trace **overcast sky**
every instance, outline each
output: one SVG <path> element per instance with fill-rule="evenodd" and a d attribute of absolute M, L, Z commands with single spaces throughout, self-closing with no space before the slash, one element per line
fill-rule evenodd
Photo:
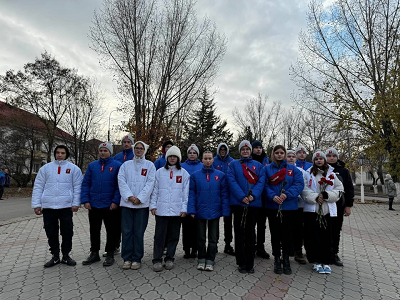
<path fill-rule="evenodd" d="M 289 67 L 297 58 L 299 32 L 306 29 L 306 16 L 308 1 L 304 0 L 198 0 L 196 9 L 200 18 L 206 15 L 217 24 L 218 30 L 228 38 L 227 52 L 221 65 L 219 75 L 216 79 L 213 88 L 219 92 L 215 96 L 220 114 L 232 125 L 232 111 L 235 106 L 242 107 L 247 99 L 256 97 L 258 93 L 269 96 L 270 102 L 277 100 L 288 106 L 292 104 L 291 95 L 296 92 L 296 86 L 290 81 Z M 105 93 L 106 100 L 103 106 L 106 112 L 104 123 L 106 133 L 109 113 L 119 105 L 114 94 L 115 86 L 109 73 L 100 67 L 96 53 L 90 49 L 88 34 L 94 10 L 102 6 L 102 0 L 0 0 L 0 75 L 9 69 L 20 70 L 26 62 L 33 62 L 45 49 L 64 65 L 78 69 L 79 73 L 97 78 Z M 114 112 L 112 116 L 112 124 L 117 124 L 124 117 Z"/>

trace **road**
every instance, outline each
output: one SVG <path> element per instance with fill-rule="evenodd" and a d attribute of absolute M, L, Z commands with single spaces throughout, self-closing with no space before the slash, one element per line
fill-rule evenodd
<path fill-rule="evenodd" d="M 0 200 L 0 222 L 4 222 L 13 219 L 22 217 L 31 216 L 35 213 L 33 211 L 31 208 L 31 198 L 9 198 L 5 200 Z"/>

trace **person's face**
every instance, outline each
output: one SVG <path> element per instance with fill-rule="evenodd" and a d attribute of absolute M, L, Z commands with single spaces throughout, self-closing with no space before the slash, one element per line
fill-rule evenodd
<path fill-rule="evenodd" d="M 106 148 L 102 147 L 104 148 L 100 148 L 99 151 L 99 157 L 102 159 L 106 159 L 110 157 L 111 155 L 110 151 Z"/>
<path fill-rule="evenodd" d="M 274 157 L 276 161 L 280 161 L 284 160 L 285 156 L 285 151 L 282 149 L 277 149 L 274 153 Z"/>
<path fill-rule="evenodd" d="M 294 165 L 296 161 L 296 157 L 294 153 L 291 153 L 287 154 L 287 163 L 290 164 Z"/>
<path fill-rule="evenodd" d="M 4 173 L 7 174 L 9 173 L 9 170 L 8 169 L 4 169 Z"/>
<path fill-rule="evenodd" d="M 124 139 L 122 145 L 124 150 L 127 150 L 131 148 L 132 147 L 132 143 L 131 140 L 128 139 Z"/>
<path fill-rule="evenodd" d="M 56 160 L 61 161 L 66 159 L 66 150 L 62 148 L 58 148 L 56 151 Z"/>
<path fill-rule="evenodd" d="M 171 165 L 176 165 L 178 161 L 178 157 L 174 155 L 170 155 L 172 156 L 168 156 L 168 163 Z"/>
<path fill-rule="evenodd" d="M 322 157 L 316 157 L 314 161 L 314 162 L 317 167 L 320 167 L 324 165 L 325 163 L 325 159 Z"/>
<path fill-rule="evenodd" d="M 298 152 L 297 153 L 297 159 L 303 161 L 306 159 L 306 152 L 304 151 L 300 151 Z"/>
<path fill-rule="evenodd" d="M 206 168 L 210 168 L 212 165 L 214 160 L 213 159 L 213 155 L 210 153 L 206 153 L 202 155 L 204 156 L 203 157 L 202 161 L 204 165 Z"/>
<path fill-rule="evenodd" d="M 143 144 L 139 143 L 134 147 L 134 152 L 135 156 L 142 157 L 144 153 L 144 151 L 145 149 Z"/>
<path fill-rule="evenodd" d="M 245 146 L 241 148 L 240 151 L 240 155 L 244 158 L 249 158 L 251 154 L 251 151 L 249 147 Z"/>
<path fill-rule="evenodd" d="M 328 154 L 327 157 L 327 163 L 329 164 L 333 164 L 337 162 L 338 161 L 338 157 L 336 155 L 332 154 Z"/>
<path fill-rule="evenodd" d="M 164 148 L 165 152 L 165 153 L 174 145 L 169 144 Z"/>
<path fill-rule="evenodd" d="M 219 151 L 219 155 L 223 158 L 224 157 L 227 155 L 227 148 L 225 146 L 221 146 Z"/>
<path fill-rule="evenodd" d="M 262 151 L 263 150 L 261 146 L 256 146 L 258 147 L 253 148 L 253 154 L 257 155 L 261 155 Z"/>
<path fill-rule="evenodd" d="M 188 153 L 188 159 L 192 161 L 196 160 L 198 156 L 197 152 L 194 150 L 190 150 Z"/>

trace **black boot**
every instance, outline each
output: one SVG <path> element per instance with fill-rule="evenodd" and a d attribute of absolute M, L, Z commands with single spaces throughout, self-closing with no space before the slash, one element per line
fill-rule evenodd
<path fill-rule="evenodd" d="M 277 274 L 282 274 L 282 269 L 280 256 L 275 256 L 274 259 L 274 273 Z"/>
<path fill-rule="evenodd" d="M 270 257 L 270 255 L 265 251 L 264 247 L 260 248 L 262 247 L 258 248 L 256 248 L 256 255 L 265 259 L 269 259 Z"/>
<path fill-rule="evenodd" d="M 343 263 L 338 255 L 339 254 L 335 254 L 334 259 L 334 264 L 337 266 L 343 266 Z"/>
<path fill-rule="evenodd" d="M 394 210 L 396 209 L 393 209 L 392 205 L 393 207 L 393 203 L 394 199 L 389 199 L 389 210 L 395 211 Z"/>
<path fill-rule="evenodd" d="M 103 266 L 108 267 L 106 266 L 111 266 L 113 265 L 115 261 L 114 257 L 114 253 L 112 252 L 109 253 L 108 252 L 105 260 L 103 263 Z"/>
<path fill-rule="evenodd" d="M 53 257 L 49 261 L 45 263 L 44 267 L 46 268 L 53 267 L 53 266 L 58 264 L 60 263 L 60 259 L 59 255 L 53 255 Z"/>
<path fill-rule="evenodd" d="M 86 260 L 81 263 L 84 265 L 89 265 L 96 262 L 100 261 L 99 252 L 97 251 L 92 251 L 89 256 Z"/>
<path fill-rule="evenodd" d="M 287 275 L 293 274 L 292 273 L 292 271 L 290 265 L 289 256 L 287 255 L 283 255 L 283 273 Z"/>
<path fill-rule="evenodd" d="M 234 257 L 235 253 L 235 252 L 233 248 L 230 244 L 226 244 L 224 249 L 224 253 L 228 254 L 229 255 L 233 255 Z"/>

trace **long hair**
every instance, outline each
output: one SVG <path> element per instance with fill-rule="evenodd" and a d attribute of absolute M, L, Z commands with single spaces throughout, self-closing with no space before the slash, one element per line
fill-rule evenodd
<path fill-rule="evenodd" d="M 182 169 L 181 168 L 180 160 L 178 156 L 177 158 L 177 163 L 175 165 L 178 170 Z M 164 164 L 164 168 L 168 170 L 171 165 L 168 161 L 168 157 L 166 160 L 165 166 Z"/>
<path fill-rule="evenodd" d="M 285 153 L 285 157 L 282 159 L 286 159 L 286 152 L 287 154 L 286 148 L 282 145 L 276 145 L 273 149 L 271 156 L 271 161 L 276 162 L 274 163 L 278 166 L 280 165 L 280 161 L 279 163 L 275 158 L 275 154 L 274 156 L 275 151 L 280 150 L 278 149 L 282 149 Z"/>
<path fill-rule="evenodd" d="M 326 160 L 325 161 L 325 162 L 323 166 L 319 167 L 318 167 L 315 165 L 315 161 L 313 162 L 313 166 L 311 168 L 310 173 L 311 173 L 315 176 L 317 175 L 318 171 L 318 169 L 322 170 L 323 171 L 323 175 L 324 177 L 326 176 L 329 169 L 329 166 Z"/>

